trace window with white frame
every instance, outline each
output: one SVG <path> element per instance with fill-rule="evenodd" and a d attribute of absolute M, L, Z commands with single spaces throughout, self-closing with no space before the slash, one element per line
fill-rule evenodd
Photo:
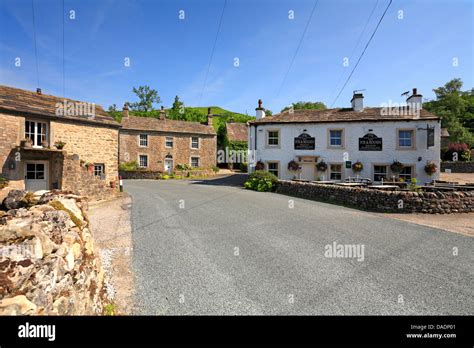
<path fill-rule="evenodd" d="M 374 181 L 379 181 L 386 180 L 387 178 L 387 166 L 385 165 L 374 165 Z"/>
<path fill-rule="evenodd" d="M 146 134 L 140 134 L 139 137 L 139 146 L 142 147 L 148 147 L 148 135 Z"/>
<path fill-rule="evenodd" d="M 267 145 L 270 146 L 278 146 L 279 144 L 279 131 L 277 130 L 271 130 L 267 131 Z"/>
<path fill-rule="evenodd" d="M 94 175 L 102 178 L 105 173 L 105 168 L 104 164 L 94 164 Z"/>
<path fill-rule="evenodd" d="M 25 139 L 30 139 L 32 143 L 32 146 L 37 147 L 41 147 L 43 142 L 47 142 L 47 124 L 44 122 L 31 121 L 27 120 L 25 123 Z"/>
<path fill-rule="evenodd" d="M 340 164 L 331 164 L 330 167 L 330 179 L 333 180 L 341 180 L 342 178 L 342 165 Z"/>
<path fill-rule="evenodd" d="M 277 162 L 268 162 L 267 164 L 268 172 L 272 173 L 273 174 L 278 177 L 279 177 L 279 163 Z"/>
<path fill-rule="evenodd" d="M 332 147 L 342 147 L 343 141 L 343 131 L 341 130 L 330 130 L 329 133 L 329 145 Z"/>
<path fill-rule="evenodd" d="M 148 155 L 139 155 L 139 167 L 144 168 L 148 167 Z"/>
<path fill-rule="evenodd" d="M 400 148 L 412 148 L 413 146 L 413 130 L 399 130 L 398 133 L 398 144 Z"/>
<path fill-rule="evenodd" d="M 168 148 L 172 148 L 173 146 L 173 137 L 166 137 L 165 140 L 165 147 Z"/>
<path fill-rule="evenodd" d="M 191 137 L 191 148 L 196 149 L 200 148 L 199 147 L 199 137 Z"/>
<path fill-rule="evenodd" d="M 190 159 L 190 163 L 191 167 L 199 167 L 199 157 L 191 157 Z"/>
<path fill-rule="evenodd" d="M 399 176 L 399 178 L 403 179 L 406 182 L 412 181 L 411 180 L 413 176 L 412 171 L 412 167 L 410 166 L 406 166 L 400 171 Z"/>

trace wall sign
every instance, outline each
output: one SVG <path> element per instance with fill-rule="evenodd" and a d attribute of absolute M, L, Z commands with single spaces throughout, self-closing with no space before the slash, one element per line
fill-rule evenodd
<path fill-rule="evenodd" d="M 294 149 L 297 150 L 314 150 L 315 148 L 315 138 L 310 136 L 306 133 L 303 133 L 299 135 L 300 136 L 294 138 Z"/>
<path fill-rule="evenodd" d="M 345 161 L 345 168 L 347 169 L 351 169 L 352 167 L 352 161 Z"/>
<path fill-rule="evenodd" d="M 359 151 L 382 151 L 382 138 L 377 137 L 374 133 L 368 133 L 361 138 L 359 138 Z"/>

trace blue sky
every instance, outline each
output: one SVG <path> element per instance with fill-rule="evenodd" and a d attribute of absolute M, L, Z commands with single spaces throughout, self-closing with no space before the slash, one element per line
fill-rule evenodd
<path fill-rule="evenodd" d="M 126 101 L 135 101 L 131 87 L 147 84 L 158 90 L 165 107 L 170 106 L 175 95 L 179 95 L 187 106 L 217 105 L 235 111 L 254 115 L 258 98 L 263 99 L 265 107 L 277 112 L 286 105 L 298 100 L 321 101 L 330 106 L 351 70 L 389 1 L 385 0 L 320 0 L 283 86 L 282 82 L 292 60 L 314 4 L 314 0 L 228 0 L 205 87 L 204 82 L 224 2 L 219 0 L 65 0 L 65 76 L 65 96 L 108 106 L 113 103 L 121 106 Z M 361 62 L 334 106 L 349 106 L 352 90 L 365 89 L 365 105 L 378 106 L 385 101 L 402 102 L 400 94 L 416 86 L 426 99 L 435 98 L 432 89 L 455 77 L 463 78 L 465 90 L 474 87 L 474 59 L 473 50 L 474 22 L 473 2 L 469 0 L 419 1 L 394 0 Z M 31 0 L 0 0 L 0 83 L 35 91 L 37 80 Z M 37 59 L 40 85 L 44 93 L 63 96 L 62 0 L 35 0 Z M 375 5 L 375 10 L 357 47 L 355 46 Z M 343 66 L 343 59 L 352 55 L 348 68 Z M 179 10 L 185 10 L 185 20 L 179 20 Z M 21 67 L 14 66 L 16 57 L 21 58 Z M 73 21 L 67 16 L 74 9 L 76 17 Z M 130 58 L 130 67 L 123 66 L 126 57 Z M 234 58 L 239 58 L 240 66 L 234 67 Z M 290 10 L 294 11 L 294 19 L 288 19 Z M 399 19 L 399 10 L 403 11 L 403 19 Z M 459 66 L 453 66 L 454 57 Z"/>

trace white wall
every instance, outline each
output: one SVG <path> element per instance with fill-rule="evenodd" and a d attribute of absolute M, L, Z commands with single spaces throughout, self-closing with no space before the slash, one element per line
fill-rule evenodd
<path fill-rule="evenodd" d="M 292 179 L 296 173 L 288 171 L 287 166 L 291 160 L 296 160 L 296 156 L 319 156 L 318 161 L 323 160 L 327 163 L 344 163 L 344 155 L 346 151 L 351 162 L 361 161 L 365 167 L 358 175 L 373 179 L 373 164 L 385 164 L 390 165 L 395 159 L 406 165 L 415 165 L 415 176 L 419 183 L 426 183 L 439 178 L 440 158 L 440 123 L 436 121 L 410 120 L 412 121 L 378 122 L 349 122 L 345 123 L 339 122 L 335 123 L 258 125 L 257 132 L 257 161 L 280 161 L 280 179 Z M 398 128 L 415 128 L 416 140 L 414 150 L 397 150 L 397 132 Z M 383 151 L 358 151 L 359 138 L 370 132 L 370 128 L 376 136 L 383 138 Z M 339 129 L 344 128 L 345 136 L 345 148 L 339 149 L 328 148 L 328 129 Z M 316 143 L 315 150 L 294 150 L 294 138 L 300 135 L 305 130 L 310 136 L 315 137 Z M 266 133 L 268 129 L 280 130 L 280 148 L 266 148 Z M 426 128 L 428 124 L 435 127 L 435 146 L 426 149 L 427 131 L 417 128 Z M 438 167 L 438 172 L 431 176 L 427 175 L 424 170 L 427 161 L 433 161 Z M 254 148 L 255 126 L 250 126 L 249 133 L 249 150 Z M 351 170 L 343 167 L 343 177 L 353 176 L 357 175 Z M 325 179 L 329 179 L 329 170 L 324 173 L 316 173 L 316 177 L 325 174 Z M 422 161 L 418 161 L 418 157 L 422 157 Z M 393 174 L 389 172 L 389 177 Z"/>

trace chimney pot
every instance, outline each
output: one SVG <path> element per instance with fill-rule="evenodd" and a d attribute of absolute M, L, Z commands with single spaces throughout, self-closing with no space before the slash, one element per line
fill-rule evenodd
<path fill-rule="evenodd" d="M 417 95 L 417 88 L 413 88 L 413 95 Z"/>
<path fill-rule="evenodd" d="M 211 112 L 211 108 L 209 106 L 207 116 L 207 125 L 212 126 L 213 124 L 213 117 Z"/>
<path fill-rule="evenodd" d="M 123 107 L 123 113 L 122 118 L 129 118 L 129 107 L 127 103 L 125 103 Z"/>
<path fill-rule="evenodd" d="M 407 104 L 412 107 L 418 107 L 418 109 L 422 109 L 422 95 L 418 94 L 417 89 L 418 88 L 413 88 L 412 90 L 413 94 L 406 99 Z"/>
<path fill-rule="evenodd" d="M 41 88 L 37 88 L 36 91 L 39 96 L 40 94 L 41 96 L 42 92 Z"/>
<path fill-rule="evenodd" d="M 354 93 L 352 98 L 351 101 L 351 105 L 353 110 L 357 112 L 359 112 L 363 111 L 364 108 L 363 103 L 363 99 L 364 97 L 362 93 Z"/>
<path fill-rule="evenodd" d="M 258 107 L 254 110 L 256 110 L 256 117 L 257 121 L 259 119 L 265 118 L 265 111 L 262 105 L 264 104 L 260 98 L 258 101 Z"/>
<path fill-rule="evenodd" d="M 161 106 L 160 112 L 159 114 L 159 118 L 160 120 L 164 120 L 165 118 L 165 113 L 164 106 Z"/>

